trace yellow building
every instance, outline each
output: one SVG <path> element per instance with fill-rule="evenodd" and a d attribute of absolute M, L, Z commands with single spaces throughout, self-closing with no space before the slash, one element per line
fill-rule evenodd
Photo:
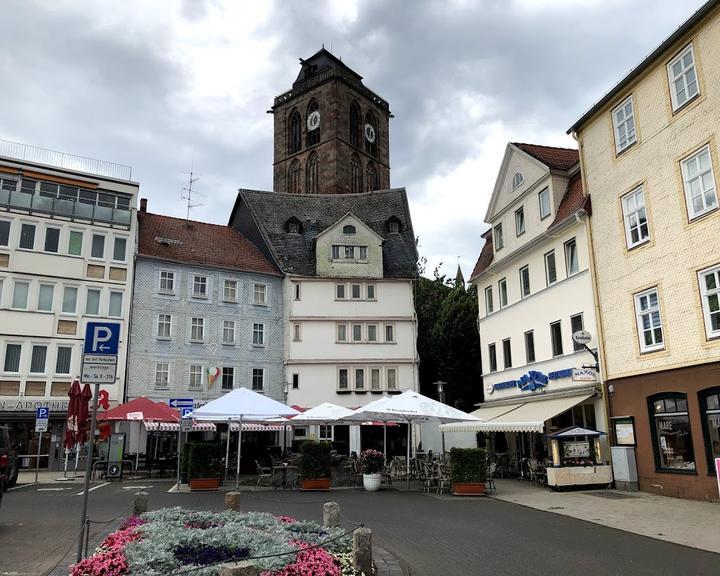
<path fill-rule="evenodd" d="M 695 499 L 718 499 L 715 459 L 720 457 L 720 214 L 717 189 L 720 166 L 720 0 L 710 0 L 573 125 L 570 130 L 579 142 L 584 188 L 592 198 L 591 249 L 601 342 L 603 380 L 607 381 L 613 445 L 635 445 L 639 485 L 642 490 Z"/>

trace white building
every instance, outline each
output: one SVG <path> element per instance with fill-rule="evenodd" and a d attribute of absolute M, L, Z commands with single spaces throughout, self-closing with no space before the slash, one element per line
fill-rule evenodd
<path fill-rule="evenodd" d="M 594 335 L 588 347 L 597 348 L 595 311 L 586 233 L 589 199 L 583 194 L 577 150 L 522 144 L 508 144 L 485 219 L 492 228 L 484 235 L 485 243 L 470 280 L 478 288 L 480 337 L 485 401 L 477 414 L 484 421 L 473 429 L 494 433 L 496 451 L 530 455 L 540 449 L 541 435 L 517 434 L 521 432 L 546 433 L 569 426 L 577 425 L 604 431 L 606 427 L 604 404 L 595 369 L 586 368 L 595 364 L 594 356 L 571 337 L 573 333 L 583 329 Z"/>
<path fill-rule="evenodd" d="M 328 195 L 301 195 L 241 190 L 231 216 L 231 225 L 252 241 L 284 272 L 285 358 L 288 404 L 309 408 L 327 401 L 354 409 L 384 395 L 417 388 L 416 322 L 412 291 L 417 257 L 413 231 L 404 188 L 358 194 Z M 331 427 L 309 431 L 347 446 L 357 452 L 362 445 L 360 427 Z M 374 431 L 364 429 L 362 446 L 368 446 Z"/>
<path fill-rule="evenodd" d="M 50 406 L 51 430 L 43 439 L 42 453 L 49 453 L 51 462 L 61 454 L 62 430 L 67 408 L 69 384 L 80 374 L 82 346 L 87 322 L 109 320 L 122 324 L 116 383 L 101 386 L 100 404 L 107 409 L 122 401 L 124 393 L 128 327 L 133 279 L 133 260 L 138 184 L 132 181 L 130 167 L 0 141 L 0 423 L 13 425 L 24 453 L 35 445 L 34 422 L 36 406 Z"/>

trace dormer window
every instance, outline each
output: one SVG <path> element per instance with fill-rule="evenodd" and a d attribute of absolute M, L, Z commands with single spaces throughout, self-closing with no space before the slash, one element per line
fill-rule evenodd
<path fill-rule="evenodd" d="M 386 222 L 386 226 L 388 233 L 401 233 L 401 221 L 395 216 L 391 216 Z"/>
<path fill-rule="evenodd" d="M 524 181 L 524 177 L 522 173 L 520 172 L 516 172 L 513 176 L 512 184 L 512 188 L 513 190 L 517 188 L 521 185 L 522 185 Z"/>
<path fill-rule="evenodd" d="M 301 222 L 295 217 L 292 217 L 286 221 L 285 230 L 286 228 L 287 233 L 292 234 L 301 234 L 302 230 Z"/>
<path fill-rule="evenodd" d="M 355 226 L 351 225 L 346 225 L 344 226 L 343 227 L 343 234 L 346 235 L 354 235 L 356 234 L 356 230 Z"/>

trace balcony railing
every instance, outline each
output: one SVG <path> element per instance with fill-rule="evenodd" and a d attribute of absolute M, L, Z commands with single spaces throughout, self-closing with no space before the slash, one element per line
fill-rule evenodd
<path fill-rule="evenodd" d="M 84 203 L 76 200 L 44 196 L 37 193 L 28 193 L 21 190 L 14 190 L 0 189 L 0 207 L 15 208 L 67 217 L 114 224 L 125 226 L 130 226 L 131 220 L 131 211 L 127 208 L 110 207 L 97 204 Z"/>
<path fill-rule="evenodd" d="M 108 178 L 126 181 L 131 181 L 132 175 L 132 167 L 70 154 L 0 139 L 0 156 L 17 159 L 22 161 L 31 162 Z"/>

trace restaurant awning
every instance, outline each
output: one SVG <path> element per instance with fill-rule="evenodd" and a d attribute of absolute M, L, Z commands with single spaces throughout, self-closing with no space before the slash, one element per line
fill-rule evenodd
<path fill-rule="evenodd" d="M 460 431 L 485 431 L 508 432 L 543 432 L 545 422 L 592 397 L 595 393 L 576 396 L 544 399 L 527 402 L 496 416 L 490 420 L 471 423 L 464 423 L 466 429 L 456 430 L 452 424 L 440 426 L 440 429 L 445 432 Z"/>
<path fill-rule="evenodd" d="M 522 405 L 521 403 L 514 403 L 516 404 L 496 405 L 483 406 L 469 414 L 476 417 L 483 422 L 489 421 L 506 413 L 516 409 Z M 444 432 L 475 432 L 479 430 L 478 426 L 481 422 L 459 422 L 442 425 L 440 429 Z"/>
<path fill-rule="evenodd" d="M 268 425 L 256 423 L 243 423 L 242 428 L 243 432 L 276 432 L 284 430 L 282 425 Z M 157 431 L 178 432 L 179 428 L 179 423 L 173 422 L 144 422 L 145 426 L 148 431 Z M 214 423 L 208 422 L 194 421 L 192 427 L 192 432 L 214 432 L 217 428 Z M 233 422 L 230 425 L 231 431 L 238 432 L 239 423 Z"/>

